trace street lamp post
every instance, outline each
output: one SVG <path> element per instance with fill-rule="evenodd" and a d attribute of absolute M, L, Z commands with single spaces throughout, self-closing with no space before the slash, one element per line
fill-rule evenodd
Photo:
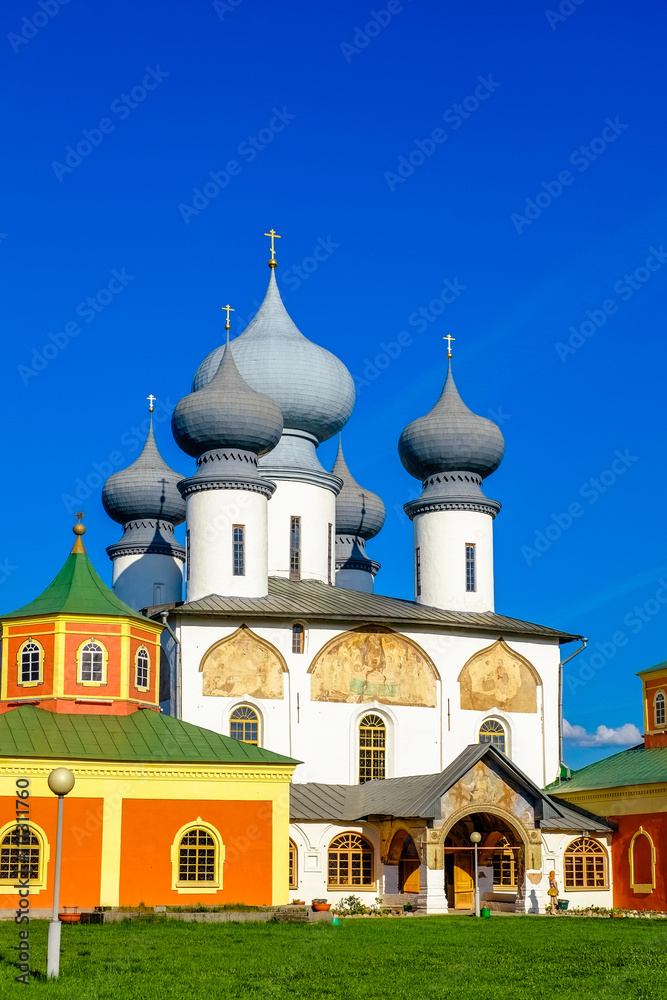
<path fill-rule="evenodd" d="M 480 833 L 474 830 L 470 835 L 470 839 L 474 846 L 474 898 L 475 916 L 480 917 L 480 899 L 479 892 L 478 869 L 478 845 L 482 838 Z"/>
<path fill-rule="evenodd" d="M 64 796 L 70 792 L 74 786 L 75 780 L 73 773 L 65 767 L 60 767 L 53 770 L 48 777 L 48 784 L 51 791 L 58 797 L 56 849 L 53 894 L 53 910 L 52 919 L 49 923 L 47 947 L 47 978 L 58 978 L 59 972 L 61 929 L 61 923 L 59 919 L 61 862 Z"/>

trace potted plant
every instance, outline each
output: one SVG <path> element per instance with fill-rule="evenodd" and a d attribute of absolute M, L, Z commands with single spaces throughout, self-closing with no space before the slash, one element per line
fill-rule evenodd
<path fill-rule="evenodd" d="M 312 900 L 312 906 L 313 910 L 317 912 L 322 911 L 328 911 L 331 906 L 326 899 L 317 898 Z"/>

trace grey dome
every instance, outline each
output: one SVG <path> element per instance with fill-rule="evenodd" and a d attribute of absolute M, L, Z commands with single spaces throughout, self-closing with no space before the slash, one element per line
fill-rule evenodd
<path fill-rule="evenodd" d="M 311 342 L 298 330 L 285 309 L 272 270 L 266 296 L 259 310 L 244 332 L 234 340 L 231 349 L 241 375 L 252 388 L 271 397 L 281 408 L 285 427 L 309 432 L 321 442 L 331 437 L 343 427 L 351 415 L 355 399 L 354 382 L 345 365 L 329 351 Z M 221 346 L 210 353 L 198 368 L 193 383 L 193 390 L 200 390 L 213 376 L 226 347 Z"/>
<path fill-rule="evenodd" d="M 343 455 L 342 442 L 340 442 L 332 474 L 343 480 L 343 486 L 336 499 L 336 534 L 350 534 L 367 540 L 375 536 L 383 526 L 385 518 L 385 507 L 380 497 L 368 490 L 363 489 L 352 477 Z"/>
<path fill-rule="evenodd" d="M 139 519 L 160 519 L 175 525 L 180 524 L 185 518 L 185 504 L 176 485 L 183 477 L 172 470 L 162 458 L 156 445 L 151 417 L 149 432 L 141 454 L 130 466 L 111 475 L 103 486 L 102 501 L 107 514 L 115 521 L 122 524 Z"/>
<path fill-rule="evenodd" d="M 411 475 L 420 480 L 440 472 L 457 471 L 476 472 L 484 478 L 489 475 L 500 465 L 504 452 L 504 438 L 498 426 L 489 419 L 474 414 L 463 402 L 454 383 L 450 361 L 444 388 L 438 401 L 430 412 L 408 425 L 401 434 L 398 445 L 399 455 L 404 466 Z"/>
<path fill-rule="evenodd" d="M 283 425 L 282 414 L 277 404 L 267 396 L 251 388 L 240 375 L 234 360 L 233 352 L 225 350 L 217 370 L 211 379 L 201 388 L 180 400 L 172 416 L 172 431 L 177 444 L 188 454 L 196 458 L 208 451 L 224 448 L 242 449 L 260 456 L 269 452 L 281 438 Z"/>

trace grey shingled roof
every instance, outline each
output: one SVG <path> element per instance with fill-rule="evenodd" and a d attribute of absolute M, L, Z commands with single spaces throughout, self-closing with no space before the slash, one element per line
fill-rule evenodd
<path fill-rule="evenodd" d="M 606 832 L 616 829 L 616 824 L 547 795 L 507 757 L 490 744 L 471 744 L 440 773 L 376 780 L 360 785 L 347 785 L 312 783 L 293 783 L 290 790 L 290 817 L 292 821 L 323 821 L 354 822 L 370 816 L 434 819 L 440 818 L 440 800 L 447 791 L 471 770 L 477 762 L 485 758 L 503 772 L 509 781 L 518 786 L 535 802 L 542 829 L 583 830 Z"/>
<path fill-rule="evenodd" d="M 450 362 L 444 387 L 436 405 L 424 416 L 414 421 L 405 428 L 399 440 L 399 455 L 403 464 L 409 473 L 421 481 L 434 474 L 450 471 L 473 471 L 484 477 L 489 475 L 500 465 L 504 452 L 504 438 L 498 426 L 489 419 L 474 414 L 465 404 L 459 394 L 453 378 Z"/>
<path fill-rule="evenodd" d="M 297 328 L 285 308 L 272 270 L 265 298 L 259 310 L 246 329 L 231 345 L 231 351 L 242 376 L 252 388 L 271 397 L 281 407 L 285 427 L 298 429 L 312 434 L 321 442 L 331 437 L 343 427 L 351 415 L 355 399 L 354 382 L 345 365 L 331 352 L 307 339 Z M 225 347 L 217 347 L 200 365 L 193 382 L 193 390 L 199 390 L 211 380 L 216 371 Z"/>
<path fill-rule="evenodd" d="M 343 486 L 336 500 L 336 533 L 341 534 L 350 534 L 367 540 L 377 535 L 385 522 L 385 506 L 378 495 L 361 487 L 352 476 L 343 455 L 342 442 L 339 441 L 338 453 L 331 473 L 343 480 Z"/>
<path fill-rule="evenodd" d="M 143 519 L 159 519 L 177 525 L 185 519 L 185 503 L 177 488 L 177 484 L 183 477 L 169 467 L 160 454 L 155 440 L 151 415 L 147 439 L 139 456 L 130 466 L 111 475 L 105 483 L 102 494 L 102 501 L 107 514 L 119 523 Z"/>
<path fill-rule="evenodd" d="M 251 619 L 300 617 L 313 621 L 342 621 L 352 625 L 359 623 L 374 623 L 399 626 L 434 626 L 466 632 L 486 632 L 508 636 L 533 636 L 554 639 L 562 643 L 582 638 L 580 636 L 490 612 L 476 613 L 444 610 L 423 605 L 411 601 L 332 586 L 316 581 L 293 582 L 284 578 L 270 577 L 268 596 L 260 598 L 245 598 L 210 595 L 199 600 L 178 604 L 170 604 L 146 609 L 149 616 L 154 616 L 167 609 L 178 614 Z"/>

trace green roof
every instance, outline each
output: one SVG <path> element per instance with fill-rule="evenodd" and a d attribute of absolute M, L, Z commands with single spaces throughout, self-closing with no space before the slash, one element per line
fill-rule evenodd
<path fill-rule="evenodd" d="M 561 783 L 555 782 L 546 787 L 550 794 L 563 794 L 566 798 L 571 792 L 605 788 L 614 788 L 629 785 L 650 784 L 667 782 L 667 747 L 656 747 L 647 749 L 640 745 L 593 763 L 573 772 L 570 779 Z"/>
<path fill-rule="evenodd" d="M 98 575 L 86 553 L 79 537 L 73 549 L 64 565 L 55 578 L 41 595 L 25 606 L 13 612 L 0 616 L 0 621 L 31 616 L 54 614 L 106 615 L 130 617 L 146 622 L 146 618 L 120 600 L 104 583 Z"/>
<path fill-rule="evenodd" d="M 23 705 L 0 715 L 0 757 L 39 757 L 63 759 L 108 760 L 128 762 L 265 764 L 293 765 L 299 762 L 266 749 L 236 740 L 151 710 L 139 710 L 127 716 L 108 715 L 60 714 L 30 705 Z"/>
<path fill-rule="evenodd" d="M 644 674 L 648 673 L 667 669 L 667 660 L 660 663 L 637 672 L 637 676 L 641 676 Z"/>

